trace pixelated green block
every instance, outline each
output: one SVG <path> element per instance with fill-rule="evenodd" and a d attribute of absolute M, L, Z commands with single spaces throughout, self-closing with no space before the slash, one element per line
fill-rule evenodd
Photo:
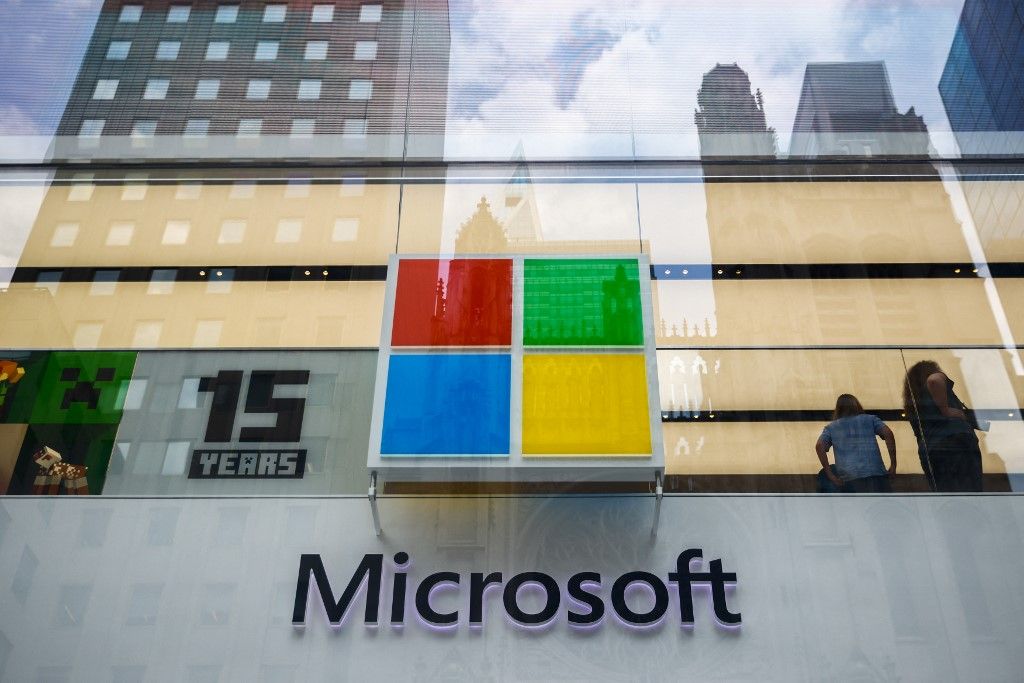
<path fill-rule="evenodd" d="M 525 259 L 524 264 L 524 312 L 523 341 L 525 346 L 643 346 L 644 338 L 638 261 L 630 258 L 609 258 L 605 259 Z"/>
<path fill-rule="evenodd" d="M 51 352 L 37 390 L 30 422 L 34 424 L 116 424 L 120 421 L 125 397 L 135 364 L 137 354 L 133 352 L 90 351 L 86 352 Z"/>
<path fill-rule="evenodd" d="M 25 372 L 17 382 L 0 382 L 0 422 L 23 424 L 30 421 L 39 387 L 43 377 L 50 353 L 43 351 L 0 351 L 0 360 L 17 363 Z"/>

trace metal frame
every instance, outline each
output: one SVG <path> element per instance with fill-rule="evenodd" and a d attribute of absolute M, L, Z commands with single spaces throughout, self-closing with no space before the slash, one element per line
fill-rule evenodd
<path fill-rule="evenodd" d="M 664 450 L 662 444 L 660 401 L 654 331 L 649 258 L 642 254 L 585 254 L 555 255 L 517 254 L 427 255 L 401 256 L 392 254 L 389 260 L 367 463 L 367 469 L 386 480 L 422 482 L 467 481 L 648 481 L 664 472 Z M 511 259 L 513 264 L 512 346 L 495 349 L 472 349 L 473 353 L 511 353 L 510 450 L 509 454 L 406 456 L 382 455 L 380 451 L 388 368 L 391 356 L 395 354 L 391 345 L 398 265 L 402 259 Z M 531 353 L 639 353 L 641 347 L 532 347 L 525 349 L 522 342 L 523 322 L 523 263 L 527 258 L 560 260 L 615 259 L 636 259 L 638 264 L 644 337 L 643 352 L 645 359 L 651 453 L 600 457 L 539 455 L 523 457 L 521 444 L 523 357 Z M 451 353 L 447 347 L 416 349 L 416 353 Z"/>

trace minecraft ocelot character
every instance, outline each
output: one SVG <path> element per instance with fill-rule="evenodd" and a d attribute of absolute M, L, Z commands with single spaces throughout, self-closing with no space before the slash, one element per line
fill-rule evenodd
<path fill-rule="evenodd" d="M 33 461 L 38 465 L 39 469 L 34 480 L 32 490 L 32 495 L 59 495 L 62 487 L 66 495 L 89 495 L 88 482 L 86 476 L 88 470 L 86 466 L 74 465 L 63 462 L 60 453 L 44 445 L 40 450 L 33 455 Z"/>

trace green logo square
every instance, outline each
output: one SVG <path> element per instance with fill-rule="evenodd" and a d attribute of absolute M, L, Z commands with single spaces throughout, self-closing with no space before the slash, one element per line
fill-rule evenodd
<path fill-rule="evenodd" d="M 604 258 L 600 259 L 525 259 L 524 264 L 524 298 L 523 341 L 525 346 L 643 346 L 644 338 L 638 261 L 630 258 Z"/>

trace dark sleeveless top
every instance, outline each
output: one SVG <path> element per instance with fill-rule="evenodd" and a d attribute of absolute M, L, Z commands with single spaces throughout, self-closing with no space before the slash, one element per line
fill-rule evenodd
<path fill-rule="evenodd" d="M 966 420 L 942 415 L 930 392 L 926 386 L 921 395 L 917 397 L 917 405 L 922 431 L 921 435 L 925 441 L 931 442 L 951 436 L 961 434 L 969 434 L 976 439 L 973 429 Z M 951 408 L 966 411 L 966 407 L 953 391 L 954 382 L 947 377 L 946 382 L 947 405 Z"/>

